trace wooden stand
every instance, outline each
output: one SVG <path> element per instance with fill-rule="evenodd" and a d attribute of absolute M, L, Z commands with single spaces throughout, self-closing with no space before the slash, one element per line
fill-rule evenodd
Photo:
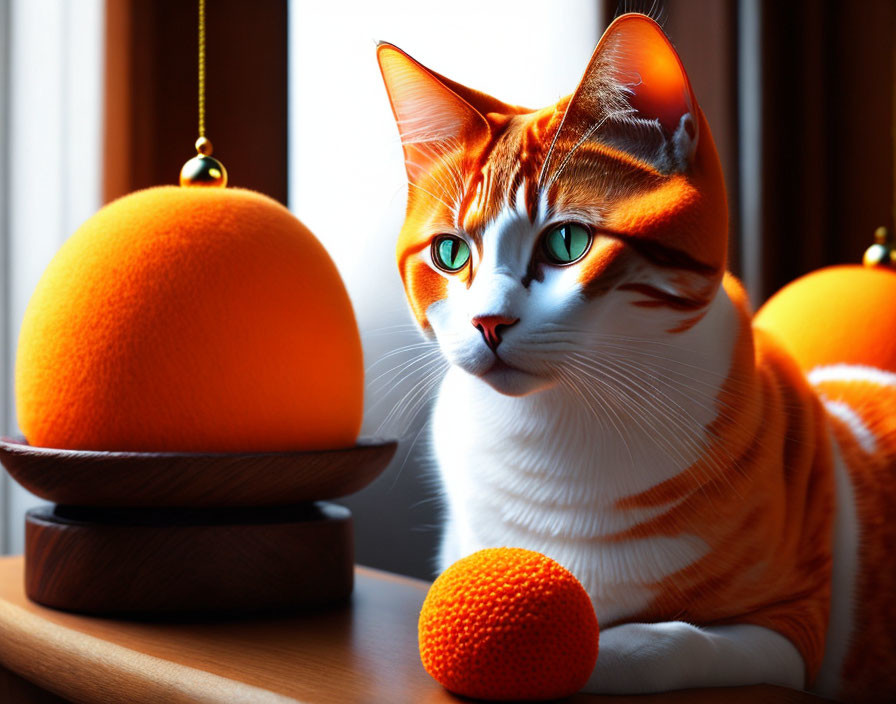
<path fill-rule="evenodd" d="M 134 614 L 250 612 L 320 606 L 346 600 L 353 587 L 353 538 L 350 512 L 342 506 L 320 503 L 294 507 L 255 509 L 160 510 L 45 507 L 30 510 L 26 516 L 25 577 L 26 592 L 31 599 L 46 606 L 90 614 Z"/>
<path fill-rule="evenodd" d="M 0 460 L 21 484 L 58 505 L 30 510 L 26 516 L 25 577 L 26 595 L 42 605 L 81 613 L 156 617 L 166 614 L 240 614 L 321 606 L 345 601 L 352 592 L 354 555 L 351 513 L 343 507 L 314 501 L 354 493 L 383 472 L 397 448 L 394 441 L 361 440 L 356 447 L 329 451 L 237 454 L 95 452 L 31 448 L 23 440 L 0 439 Z"/>

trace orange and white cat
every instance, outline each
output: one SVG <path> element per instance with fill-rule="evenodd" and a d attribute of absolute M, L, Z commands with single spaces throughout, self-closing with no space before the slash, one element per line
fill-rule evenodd
<path fill-rule="evenodd" d="M 642 15 L 626 14 L 607 28 L 574 95 L 540 111 L 511 106 L 434 73 L 388 43 L 378 46 L 378 57 L 402 140 L 409 180 L 408 207 L 396 254 L 412 311 L 425 335 L 436 339 L 451 366 L 440 388 L 432 425 L 434 447 L 448 503 L 441 565 L 482 548 L 505 545 L 535 549 L 559 561 L 578 577 L 592 598 L 602 629 L 599 658 L 587 689 L 602 692 L 648 692 L 690 687 L 775 683 L 851 700 L 896 698 L 896 571 L 889 556 L 896 534 L 873 514 L 896 503 L 896 353 L 874 367 L 826 363 L 807 375 L 787 349 L 771 316 L 766 328 L 753 320 L 741 285 L 725 272 L 728 216 L 723 179 L 712 137 L 677 54 L 657 24 Z"/>

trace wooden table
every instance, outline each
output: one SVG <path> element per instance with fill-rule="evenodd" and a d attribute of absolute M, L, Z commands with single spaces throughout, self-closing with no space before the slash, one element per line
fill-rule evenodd
<path fill-rule="evenodd" d="M 301 616 L 222 622 L 154 623 L 85 617 L 44 608 L 29 601 L 23 593 L 23 561 L 21 557 L 0 558 L 0 664 L 7 669 L 0 677 L 0 702 L 50 702 L 69 701 L 89 703 L 172 704 L 191 702 L 225 704 L 323 703 L 416 704 L 463 701 L 450 695 L 430 678 L 421 666 L 417 650 L 416 621 L 427 583 L 365 568 L 357 568 L 355 592 L 350 606 Z M 691 691 L 635 698 L 578 695 L 567 701 L 652 704 L 662 702 L 756 702 L 789 703 L 822 701 L 803 693 L 767 686 L 736 689 Z"/>

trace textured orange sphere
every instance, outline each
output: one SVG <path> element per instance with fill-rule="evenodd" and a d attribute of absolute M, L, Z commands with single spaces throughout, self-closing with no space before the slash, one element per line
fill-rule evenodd
<path fill-rule="evenodd" d="M 892 362 L 896 357 L 896 272 L 883 268 L 873 268 L 854 265 L 841 265 L 814 271 L 785 286 L 758 311 L 753 325 L 776 335 L 805 371 L 820 365 L 838 363 L 870 366 L 892 370 Z"/>
<path fill-rule="evenodd" d="M 578 580 L 558 563 L 539 553 L 517 548 L 493 548 L 479 551 L 453 564 L 433 583 L 423 604 L 418 627 L 419 647 L 424 668 L 444 687 L 459 695 L 492 700 L 543 700 L 568 696 L 580 690 L 586 683 L 593 669 L 598 654 L 598 624 L 590 599 Z"/>
<path fill-rule="evenodd" d="M 27 308 L 19 339 L 14 379 L 19 425 L 32 445 L 72 449 L 151 451 L 268 451 L 333 448 L 354 445 L 360 427 L 363 401 L 363 366 L 360 339 L 350 300 L 336 268 L 323 246 L 287 209 L 264 195 L 241 189 L 158 187 L 131 194 L 104 207 L 69 238 L 48 266 Z"/>

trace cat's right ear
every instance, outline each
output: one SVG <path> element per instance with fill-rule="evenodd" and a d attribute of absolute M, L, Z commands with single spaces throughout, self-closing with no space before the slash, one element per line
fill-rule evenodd
<path fill-rule="evenodd" d="M 392 44 L 381 42 L 377 47 L 377 57 L 399 131 L 405 156 L 405 162 L 409 179 L 413 182 L 430 169 L 434 162 L 457 150 L 478 143 L 489 135 L 489 125 L 483 115 L 441 80 L 440 76 L 429 70 Z"/>
<path fill-rule="evenodd" d="M 700 140 L 697 103 L 688 78 L 678 54 L 660 26 L 652 18 L 636 13 L 619 16 L 605 31 L 570 102 L 555 142 L 574 146 L 588 139 L 612 144 L 667 173 L 686 171 L 693 159 Z"/>

